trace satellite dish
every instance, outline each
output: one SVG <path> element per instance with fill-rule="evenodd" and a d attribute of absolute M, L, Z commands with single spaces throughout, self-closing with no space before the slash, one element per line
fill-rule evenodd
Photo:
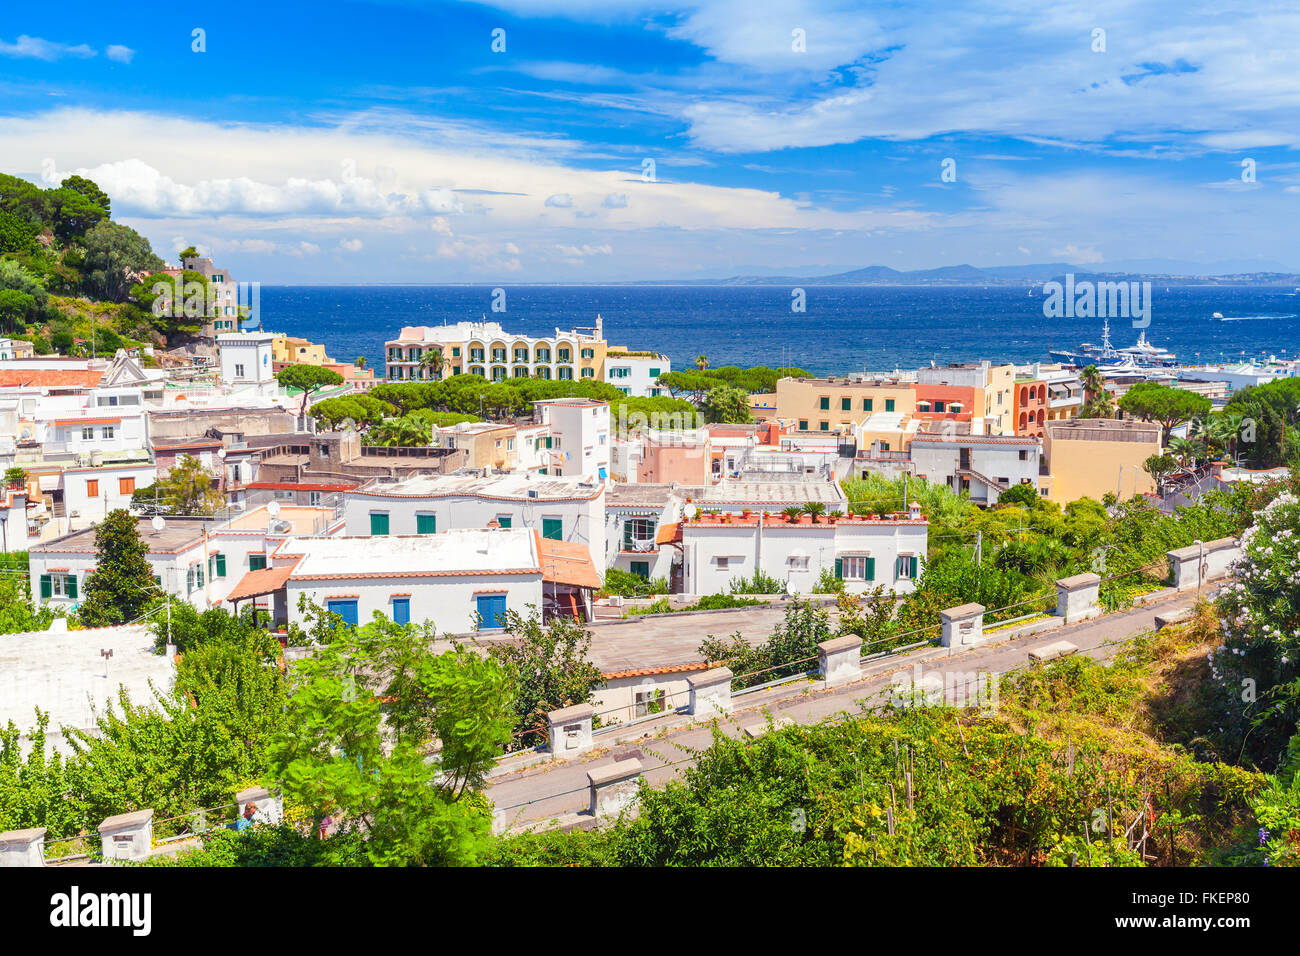
<path fill-rule="evenodd" d="M 277 516 L 280 512 L 280 504 L 276 501 L 271 501 L 267 506 L 268 513 L 273 517 Z"/>
<path fill-rule="evenodd" d="M 217 454 L 218 458 L 225 459 L 227 455 L 225 448 L 220 448 L 222 449 L 218 449 Z"/>
<path fill-rule="evenodd" d="M 151 520 L 151 526 L 156 533 L 162 531 L 165 526 L 165 521 L 161 516 L 155 515 Z"/>
<path fill-rule="evenodd" d="M 693 504 L 687 504 L 684 509 L 683 514 L 689 519 L 693 519 L 698 511 L 697 507 Z"/>

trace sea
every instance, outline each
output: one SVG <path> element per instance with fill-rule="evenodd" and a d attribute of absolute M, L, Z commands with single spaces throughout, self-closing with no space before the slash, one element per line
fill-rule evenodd
<path fill-rule="evenodd" d="M 666 354 L 676 370 L 694 366 L 699 355 L 707 355 L 710 365 L 798 367 L 818 375 L 891 370 L 985 359 L 1021 363 L 1049 360 L 1048 349 L 1102 342 L 1101 318 L 1046 318 L 1041 287 L 803 286 L 803 311 L 797 311 L 790 287 L 737 285 L 579 285 L 504 286 L 368 285 L 364 286 L 262 286 L 261 295 L 262 328 L 322 343 L 331 357 L 346 363 L 360 356 L 382 377 L 385 340 L 396 337 L 402 327 L 488 319 L 499 322 L 508 332 L 539 336 L 594 324 L 599 313 L 607 342 Z M 1139 330 L 1130 319 L 1111 319 L 1111 341 L 1116 348 L 1132 345 L 1142 330 L 1152 344 L 1172 350 L 1184 364 L 1294 358 L 1300 353 L 1300 293 L 1279 287 L 1163 286 L 1152 286 L 1149 326 Z"/>

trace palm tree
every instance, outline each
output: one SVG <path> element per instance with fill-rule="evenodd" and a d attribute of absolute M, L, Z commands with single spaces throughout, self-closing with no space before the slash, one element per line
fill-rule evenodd
<path fill-rule="evenodd" d="M 441 378 L 443 363 L 443 353 L 441 348 L 436 347 L 425 350 L 420 359 L 420 367 L 423 369 L 428 369 L 430 378 Z"/>
<path fill-rule="evenodd" d="M 1187 467 L 1190 462 L 1194 464 L 1197 459 L 1204 456 L 1204 444 L 1197 438 L 1173 437 L 1168 444 L 1168 449 L 1182 467 Z"/>
<path fill-rule="evenodd" d="M 804 513 L 810 515 L 813 524 L 818 523 L 818 517 L 825 513 L 826 507 L 823 502 L 809 502 L 804 504 L 801 510 Z"/>
<path fill-rule="evenodd" d="M 1079 414 L 1080 418 L 1109 418 L 1114 416 L 1114 402 L 1112 394 L 1105 388 L 1105 379 L 1095 365 L 1089 365 L 1084 369 L 1081 377 L 1085 392 L 1085 400 Z"/>
<path fill-rule="evenodd" d="M 697 355 L 696 363 L 697 369 L 702 372 L 708 368 L 710 364 L 708 357 L 704 354 Z"/>
<path fill-rule="evenodd" d="M 355 359 L 354 364 L 358 369 L 365 369 L 367 362 L 365 356 L 359 356 Z"/>
<path fill-rule="evenodd" d="M 793 505 L 783 509 L 782 514 L 785 515 L 789 523 L 795 523 L 803 513 L 803 508 Z"/>
<path fill-rule="evenodd" d="M 1204 424 L 1203 434 L 1209 442 L 1226 451 L 1230 457 L 1235 459 L 1236 446 L 1245 417 L 1242 413 L 1229 411 L 1225 411 L 1219 414 L 1210 416 Z"/>

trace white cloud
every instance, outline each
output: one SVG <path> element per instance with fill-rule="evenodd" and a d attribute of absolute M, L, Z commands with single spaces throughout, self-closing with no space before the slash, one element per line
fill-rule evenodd
<path fill-rule="evenodd" d="M 354 238 L 339 241 L 339 248 L 344 251 L 352 253 L 359 252 L 363 247 L 363 242 L 359 239 Z"/>
<path fill-rule="evenodd" d="M 107 47 L 105 52 L 108 59 L 129 65 L 136 51 L 123 45 L 111 45 Z"/>
<path fill-rule="evenodd" d="M 604 208 L 621 209 L 628 207 L 628 195 L 621 193 L 612 193 L 605 196 L 601 204 Z"/>
<path fill-rule="evenodd" d="M 438 216 L 433 218 L 430 225 L 433 232 L 440 235 L 451 236 L 453 233 L 448 219 L 442 216 Z"/>
<path fill-rule="evenodd" d="M 1104 262 L 1104 256 L 1091 247 L 1081 248 L 1072 243 L 1060 248 L 1051 249 L 1052 256 L 1073 264 L 1094 264 Z"/>
<path fill-rule="evenodd" d="M 560 254 L 571 259 L 580 259 L 584 257 L 603 255 L 611 255 L 612 247 L 608 244 L 595 245 L 589 244 L 584 244 L 580 246 L 566 245 L 560 245 L 556 247 Z"/>
<path fill-rule="evenodd" d="M 573 199 L 569 194 L 565 193 L 550 195 L 545 201 L 544 205 L 548 207 L 565 208 L 571 208 L 573 204 Z"/>
<path fill-rule="evenodd" d="M 72 45 L 50 41 L 21 34 L 13 44 L 0 40 L 0 55 L 22 58 L 33 58 L 51 62 L 64 57 L 89 58 L 96 56 L 95 50 L 85 44 Z"/>

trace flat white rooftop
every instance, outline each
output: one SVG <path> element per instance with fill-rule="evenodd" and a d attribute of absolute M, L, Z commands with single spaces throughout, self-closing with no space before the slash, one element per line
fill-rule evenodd
<path fill-rule="evenodd" d="M 441 475 L 420 475 L 408 477 L 396 482 L 374 482 L 361 489 L 346 493 L 347 496 L 409 497 L 413 498 L 473 496 L 523 500 L 534 498 L 547 500 L 568 499 L 589 499 L 600 495 L 602 484 L 582 481 L 579 477 L 531 476 L 526 473 L 491 474 L 485 477 L 480 473 Z"/>
<path fill-rule="evenodd" d="M 707 488 L 699 500 L 701 504 L 722 503 L 754 504 L 762 508 L 770 508 L 776 504 L 786 505 L 820 501 L 829 504 L 841 504 L 847 500 L 838 483 L 824 480 L 806 480 L 795 478 L 776 478 L 771 480 L 726 480 Z"/>
<path fill-rule="evenodd" d="M 541 571 L 535 535 L 530 529 L 456 529 L 436 534 L 424 535 L 331 538 L 320 537 L 287 539 L 275 555 L 302 555 L 289 580 L 309 580 L 319 578 L 393 577 L 467 574 L 520 570 Z"/>

